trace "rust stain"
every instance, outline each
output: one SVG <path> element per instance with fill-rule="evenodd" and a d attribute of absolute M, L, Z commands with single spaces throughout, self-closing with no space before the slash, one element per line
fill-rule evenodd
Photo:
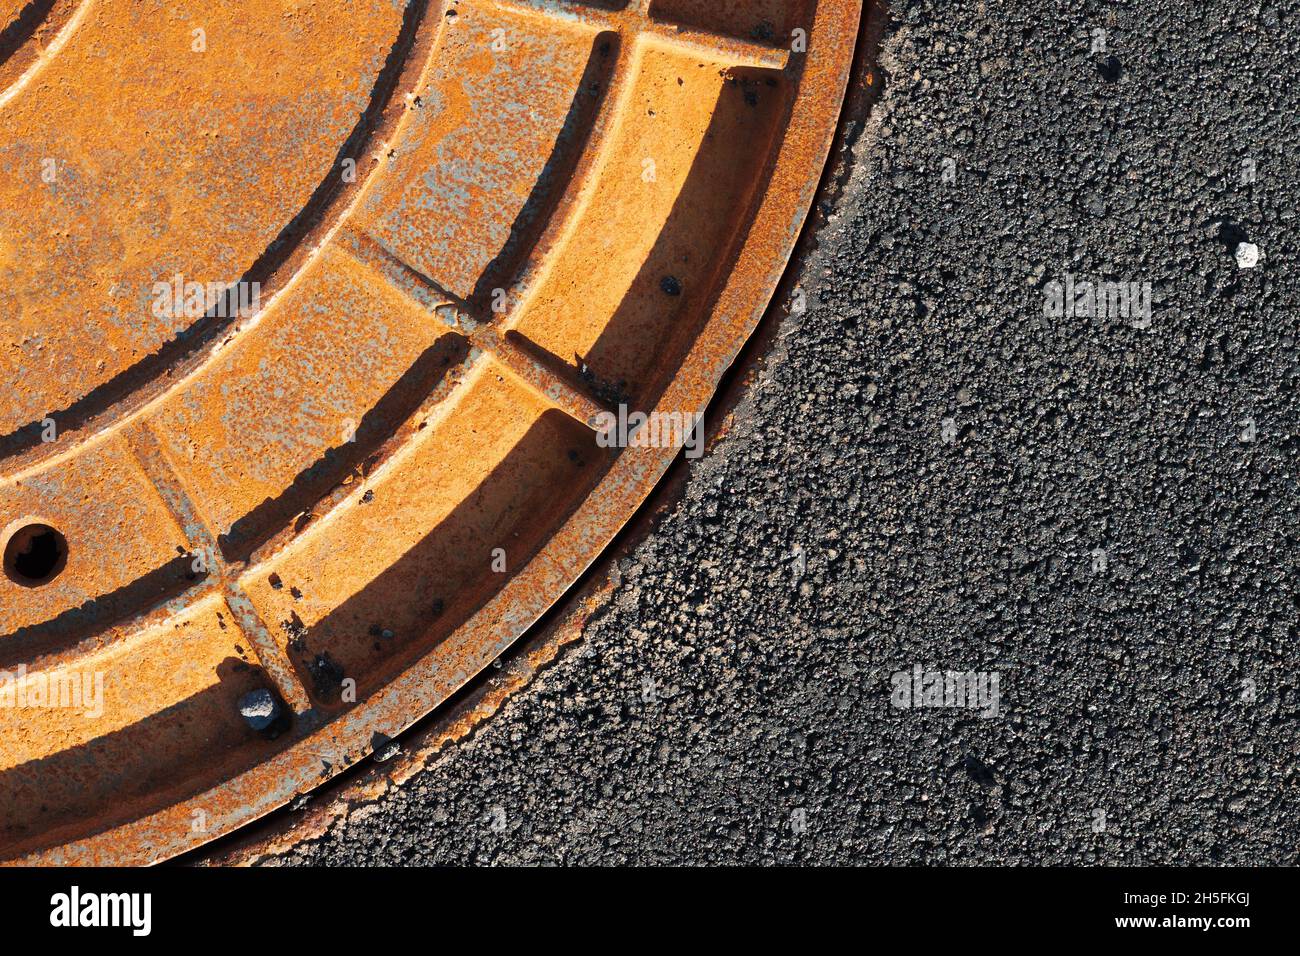
<path fill-rule="evenodd" d="M 678 423 L 703 410 L 769 301 L 812 201 L 845 91 L 861 9 L 860 0 L 445 0 L 364 0 L 344 7 L 279 0 L 221 0 L 164 13 L 128 0 L 0 2 L 0 274 L 16 304 L 0 324 L 0 724 L 0 857 L 50 863 L 149 862 L 185 852 L 291 801 L 386 745 L 499 657 L 576 581 L 651 491 L 689 436 L 610 442 L 608 424 L 635 412 Z M 598 595 L 442 724 L 432 743 L 386 778 L 399 781 L 487 716 L 577 634 Z"/>

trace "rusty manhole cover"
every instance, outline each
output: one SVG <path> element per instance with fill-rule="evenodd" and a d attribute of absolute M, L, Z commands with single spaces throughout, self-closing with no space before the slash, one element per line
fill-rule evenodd
<path fill-rule="evenodd" d="M 9 294 L 0 347 L 0 656 L 0 780 L 4 857 L 54 862 L 120 862 L 165 859 L 250 821 L 363 759 L 452 694 L 517 639 L 604 549 L 665 471 L 771 296 L 809 208 L 837 121 L 861 11 L 860 0 L 462 0 L 455 2 L 217 0 L 165 5 L 123 0 L 0 0 L 0 275 Z"/>

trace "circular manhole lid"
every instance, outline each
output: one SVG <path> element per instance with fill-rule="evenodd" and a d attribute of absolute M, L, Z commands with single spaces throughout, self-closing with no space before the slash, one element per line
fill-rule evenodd
<path fill-rule="evenodd" d="M 676 455 L 698 450 L 697 419 L 769 300 L 808 212 L 834 131 L 856 39 L 861 0 L 483 0 L 302 6 L 214 0 L 186 16 L 153 14 L 130 0 L 0 2 L 0 273 L 11 296 L 0 339 L 0 517 L 6 568 L 0 590 L 0 823 L 5 858 L 94 863 L 156 860 L 179 853 L 270 811 L 378 750 L 489 664 L 565 592 L 635 511 Z"/>

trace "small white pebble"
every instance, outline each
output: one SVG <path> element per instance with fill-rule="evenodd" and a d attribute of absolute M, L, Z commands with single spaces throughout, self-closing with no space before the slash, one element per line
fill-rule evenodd
<path fill-rule="evenodd" d="M 1261 258 L 1258 246 L 1252 243 L 1243 242 L 1238 244 L 1235 253 L 1235 257 L 1239 268 L 1244 269 L 1252 268 L 1256 266 Z"/>

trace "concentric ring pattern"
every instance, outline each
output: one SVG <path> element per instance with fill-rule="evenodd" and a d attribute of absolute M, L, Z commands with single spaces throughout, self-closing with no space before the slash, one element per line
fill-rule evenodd
<path fill-rule="evenodd" d="M 860 0 L 409 0 L 272 0 L 0 2 L 0 272 L 10 305 L 0 324 L 0 531 L 7 549 L 0 594 L 0 840 L 9 859 L 87 863 L 161 860 L 235 828 L 353 765 L 439 704 L 516 640 L 608 544 L 668 467 L 771 297 L 811 204 L 838 117 L 861 13 Z"/>

